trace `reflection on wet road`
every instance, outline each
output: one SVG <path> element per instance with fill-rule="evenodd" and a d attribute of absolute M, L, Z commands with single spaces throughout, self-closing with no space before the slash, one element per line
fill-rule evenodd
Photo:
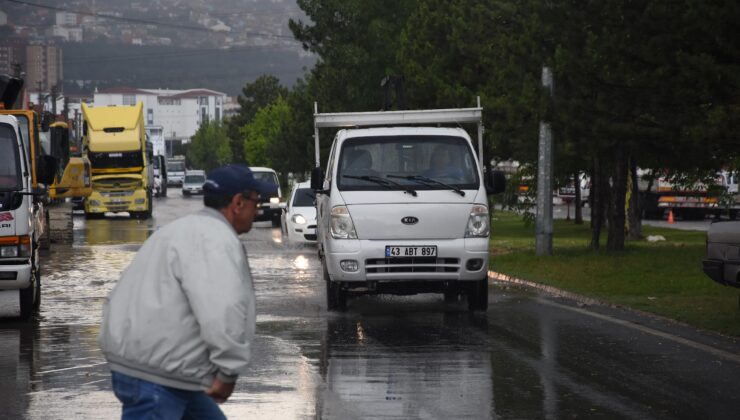
<path fill-rule="evenodd" d="M 499 285 L 492 288 L 491 307 L 486 314 L 468 314 L 465 303 L 444 304 L 441 296 L 383 297 L 369 296 L 351 300 L 348 313 L 328 313 L 315 247 L 283 242 L 280 231 L 259 223 L 245 238 L 257 293 L 258 323 L 252 370 L 238 382 L 237 389 L 223 409 L 231 418 L 420 419 L 559 418 L 736 418 L 740 404 L 737 389 L 740 376 L 740 347 L 730 340 L 685 331 L 674 325 L 602 308 L 596 315 L 570 304 Z M 42 311 L 32 323 L 0 322 L 0 418 L 118 418 L 120 406 L 111 392 L 107 367 L 95 342 L 104 299 L 141 244 L 155 228 L 201 206 L 200 199 L 182 199 L 177 191 L 170 191 L 170 198 L 158 200 L 154 220 L 144 222 L 120 218 L 88 221 L 75 217 L 75 244 L 68 248 L 56 246 L 44 262 Z M 708 352 L 701 345 L 718 347 L 716 352 Z M 673 339 L 679 331 L 685 339 Z"/>

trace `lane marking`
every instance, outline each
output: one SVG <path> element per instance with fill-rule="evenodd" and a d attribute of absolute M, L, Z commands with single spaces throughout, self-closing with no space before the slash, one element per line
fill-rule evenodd
<path fill-rule="evenodd" d="M 561 304 L 543 299 L 536 299 L 544 304 L 563 309 L 568 310 L 630 328 L 662 338 L 667 339 L 686 346 L 712 354 L 718 357 L 730 360 L 740 364 L 740 355 L 735 354 L 675 335 L 657 330 L 649 327 L 606 315 L 594 312 L 584 309 Z"/>
<path fill-rule="evenodd" d="M 686 346 L 709 353 L 721 358 L 727 359 L 740 365 L 740 355 L 726 351 L 672 334 L 664 332 L 639 324 L 584 309 L 561 304 L 544 299 L 539 298 L 537 300 L 548 305 L 568 310 L 590 316 L 595 318 L 641 331 L 648 334 L 673 341 Z M 524 280 L 512 277 L 499 273 L 493 271 L 489 271 L 489 278 L 499 281 L 524 285 L 541 290 L 559 296 L 579 301 L 589 305 L 610 306 L 607 303 L 558 289 L 554 287 Z"/>
<path fill-rule="evenodd" d="M 107 362 L 96 363 L 98 364 L 87 365 L 77 366 L 65 368 L 55 369 L 46 371 L 38 372 L 37 374 L 41 375 L 45 374 L 58 372 L 63 371 L 93 367 L 94 367 L 107 364 Z"/>

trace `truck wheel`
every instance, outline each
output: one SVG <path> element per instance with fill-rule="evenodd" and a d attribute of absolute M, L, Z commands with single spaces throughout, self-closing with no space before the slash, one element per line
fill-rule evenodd
<path fill-rule="evenodd" d="M 38 258 L 36 260 L 32 268 L 32 275 L 34 276 L 35 284 L 36 284 L 35 291 L 34 302 L 33 307 L 34 311 L 38 311 L 40 309 L 41 297 L 41 270 L 39 264 Z M 37 258 L 39 253 L 36 253 Z"/>
<path fill-rule="evenodd" d="M 326 283 L 327 303 L 327 309 L 330 311 L 342 311 L 346 310 L 346 302 L 347 300 L 346 291 L 342 290 L 340 285 L 338 283 L 331 281 L 328 271 L 324 263 L 322 261 L 323 275 Z"/>
<path fill-rule="evenodd" d="M 272 227 L 281 227 L 281 218 L 279 213 L 274 213 L 276 214 L 273 214 L 271 219 L 272 225 Z"/>
<path fill-rule="evenodd" d="M 486 311 L 488 307 L 488 280 L 486 276 L 484 279 L 472 282 L 469 286 L 467 295 L 468 301 L 468 307 L 469 311 Z"/>
<path fill-rule="evenodd" d="M 36 299 L 38 296 L 38 304 L 40 304 L 40 286 L 37 280 L 36 262 L 38 261 L 38 250 L 34 250 L 35 255 L 32 259 L 32 280 L 30 285 L 26 288 L 19 290 L 20 308 L 20 319 L 25 320 L 29 319 L 34 311 L 34 310 L 38 308 Z"/>
<path fill-rule="evenodd" d="M 44 213 L 44 232 L 39 239 L 39 248 L 43 250 L 49 250 L 51 246 L 51 236 L 50 227 L 49 210 L 45 208 Z"/>

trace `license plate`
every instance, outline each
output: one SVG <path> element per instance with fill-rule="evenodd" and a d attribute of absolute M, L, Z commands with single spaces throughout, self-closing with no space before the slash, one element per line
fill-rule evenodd
<path fill-rule="evenodd" d="M 402 257 L 437 257 L 437 246 L 386 246 L 385 250 L 385 254 L 387 258 Z"/>

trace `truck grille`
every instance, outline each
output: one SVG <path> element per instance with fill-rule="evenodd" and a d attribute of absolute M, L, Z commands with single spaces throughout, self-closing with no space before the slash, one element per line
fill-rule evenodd
<path fill-rule="evenodd" d="M 365 262 L 367 273 L 411 273 L 434 272 L 451 273 L 458 272 L 460 268 L 460 260 L 455 258 L 417 257 L 411 257 L 409 258 L 387 258 L 367 259 Z"/>

